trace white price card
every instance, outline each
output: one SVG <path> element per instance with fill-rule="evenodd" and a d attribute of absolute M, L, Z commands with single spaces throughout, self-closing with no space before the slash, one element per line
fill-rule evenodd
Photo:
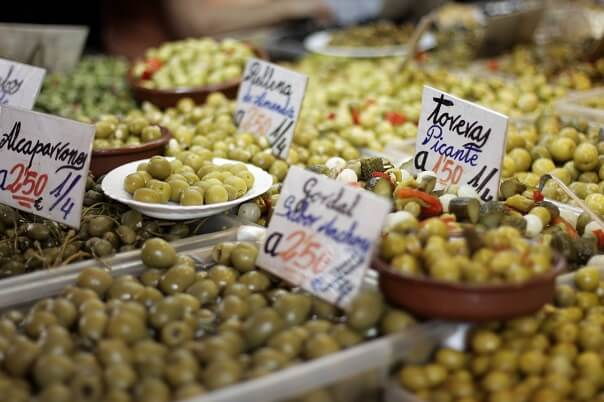
<path fill-rule="evenodd" d="M 364 273 L 370 262 L 375 244 L 379 237 L 384 219 L 391 209 L 390 201 L 365 190 L 356 188 L 293 165 L 284 181 L 281 193 L 267 230 L 265 242 L 258 257 L 257 264 L 267 270 L 301 287 L 321 298 L 345 308 L 360 289 Z"/>
<path fill-rule="evenodd" d="M 0 106 L 6 105 L 20 107 L 26 109 L 32 108 L 39 93 L 45 74 L 45 70 L 41 68 L 6 60 L 0 58 Z"/>
<path fill-rule="evenodd" d="M 65 72 L 76 66 L 80 59 L 88 33 L 88 26 L 54 25 L 0 23 L 0 57 L 45 68 L 51 72 Z"/>
<path fill-rule="evenodd" d="M 95 129 L 93 125 L 78 122 L 37 112 L 3 106 L 0 110 L 0 172 L 0 202 L 31 213 L 66 224 L 79 229 L 82 204 L 89 167 Z"/>
<path fill-rule="evenodd" d="M 286 159 L 293 139 L 294 131 L 300 112 L 303 99 L 305 95 L 308 80 L 307 76 L 258 59 L 250 59 L 247 63 L 239 89 L 235 114 L 235 119 L 239 126 L 239 131 L 246 131 L 265 136 L 271 146 L 273 154 L 282 159 Z"/>
<path fill-rule="evenodd" d="M 430 87 L 424 86 L 421 113 L 418 128 L 414 166 L 417 171 L 433 171 L 438 177 L 437 188 L 441 189 L 451 185 L 469 185 L 475 189 L 482 201 L 489 201 L 497 197 L 502 163 L 505 150 L 508 117 L 504 115 Z"/>

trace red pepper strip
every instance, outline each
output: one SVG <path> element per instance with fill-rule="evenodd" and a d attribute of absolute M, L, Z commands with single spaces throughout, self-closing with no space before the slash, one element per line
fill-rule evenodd
<path fill-rule="evenodd" d="M 353 107 L 351 108 L 351 112 L 353 123 L 353 124 L 358 125 L 360 124 L 360 113 L 358 109 Z"/>
<path fill-rule="evenodd" d="M 563 218 L 559 216 L 552 220 L 552 224 L 556 225 L 561 224 L 564 228 L 567 234 L 573 238 L 577 238 L 578 234 L 574 227 L 567 221 Z M 604 236 L 604 231 L 603 234 Z"/>
<path fill-rule="evenodd" d="M 406 117 L 402 114 L 397 112 L 391 111 L 385 113 L 385 118 L 394 126 L 398 126 L 403 124 L 407 121 Z"/>
<path fill-rule="evenodd" d="M 327 116 L 328 119 L 330 120 L 334 120 L 336 116 L 335 112 L 330 112 Z"/>
<path fill-rule="evenodd" d="M 438 216 L 442 214 L 443 210 L 442 205 L 438 198 L 419 190 L 414 189 L 405 187 L 398 190 L 397 197 L 402 199 L 409 198 L 416 198 L 426 204 L 426 206 L 422 206 L 422 217 L 429 217 Z"/>
<path fill-rule="evenodd" d="M 494 59 L 492 59 L 487 61 L 487 68 L 492 71 L 497 71 L 499 67 L 498 65 L 498 61 Z"/>
<path fill-rule="evenodd" d="M 532 197 L 535 202 L 540 202 L 544 200 L 544 196 L 541 191 L 535 190 L 534 189 Z"/>
<path fill-rule="evenodd" d="M 148 59 L 145 64 L 146 64 L 145 70 L 143 72 L 141 76 L 141 79 L 146 80 L 151 79 L 151 78 L 155 72 L 156 72 L 160 69 L 162 65 L 162 61 L 161 60 L 156 58 L 151 58 L 153 59 Z"/>
<path fill-rule="evenodd" d="M 395 185 L 395 183 L 392 177 L 388 174 L 384 172 L 374 171 L 376 172 L 372 172 L 371 175 L 373 177 L 380 177 L 386 179 L 391 185 L 393 188 Z"/>
<path fill-rule="evenodd" d="M 604 231 L 601 229 L 596 229 L 598 230 L 594 230 L 593 232 L 597 239 L 598 243 L 598 248 L 600 248 L 604 247 Z"/>
<path fill-rule="evenodd" d="M 427 60 L 428 58 L 428 53 L 423 51 L 421 51 L 415 53 L 415 60 L 419 62 L 423 62 Z"/>

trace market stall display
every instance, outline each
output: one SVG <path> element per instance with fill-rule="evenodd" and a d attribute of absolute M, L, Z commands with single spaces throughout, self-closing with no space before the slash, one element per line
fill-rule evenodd
<path fill-rule="evenodd" d="M 129 71 L 128 76 L 129 83 L 134 97 L 140 101 L 150 101 L 159 106 L 164 107 L 174 106 L 181 98 L 189 97 L 200 103 L 204 101 L 209 94 L 216 92 L 221 92 L 233 99 L 237 94 L 240 80 L 247 60 L 252 57 L 261 58 L 267 58 L 266 54 L 246 43 L 231 39 L 226 39 L 219 41 L 209 38 L 186 40 L 166 43 L 158 48 L 149 49 L 143 60 L 135 62 Z"/>
<path fill-rule="evenodd" d="M 604 148 L 602 144 L 604 59 L 586 61 L 579 46 L 556 42 L 523 45 L 486 60 L 474 60 L 480 24 L 471 13 L 455 11 L 435 25 L 438 47 L 415 58 L 358 56 L 367 49 L 404 48 L 414 29 L 383 22 L 315 34 L 324 49 L 347 49 L 343 58 L 314 54 L 279 66 L 309 76 L 302 107 L 293 120 L 295 131 L 286 157 L 276 156 L 267 137 L 242 124 L 234 100 L 246 63 L 251 57 L 266 58 L 263 51 L 239 40 L 200 38 L 162 44 L 132 64 L 104 56 L 85 57 L 71 73 L 47 76 L 35 109 L 96 125 L 90 176 L 87 180 L 79 230 L 0 204 L 0 399 L 48 401 L 242 401 L 332 402 L 380 401 L 386 378 L 391 378 L 384 397 L 390 402 L 494 402 L 595 401 L 602 398 L 601 316 L 602 270 L 594 266 L 604 253 L 604 229 L 596 218 L 604 216 Z M 439 181 L 441 171 L 418 172 L 414 157 L 425 85 L 509 116 L 499 182 L 491 188 L 491 201 L 481 201 L 476 185 Z M 345 214 L 349 194 L 367 191 L 389 211 L 375 241 L 377 252 L 369 268 L 360 273 L 361 292 L 345 312 L 323 300 L 314 277 L 326 267 L 341 276 L 328 286 L 342 286 L 350 267 L 329 253 L 318 255 L 317 233 L 341 244 L 355 244 L 356 216 L 378 220 L 376 210 L 352 215 L 348 229 L 340 220 L 313 228 L 311 223 L 320 220 L 308 204 L 321 199 L 324 207 Z M 433 335 L 447 333 L 458 324 L 436 322 L 435 318 L 473 321 L 462 347 L 433 350 Z M 285 281 L 260 266 L 258 247 L 299 263 Z M 281 186 L 294 165 L 306 169 L 301 202 L 274 211 L 289 198 Z M 266 229 L 273 215 L 300 226 L 285 232 L 290 250 L 270 246 Z M 286 85 L 262 75 L 253 85 L 288 97 Z M 343 183 L 345 192 L 330 194 L 312 186 L 312 178 Z M 11 139 L 19 132 L 0 137 L 0 148 L 28 154 Z M 12 173 L 0 169 L 0 190 L 13 193 Z M 460 123 L 456 131 L 470 149 L 477 138 Z M 300 284 L 295 269 L 313 271 L 307 284 Z M 239 242 L 238 234 L 248 229 L 255 232 L 251 243 Z M 49 194 L 59 199 L 63 186 Z M 31 174 L 24 166 L 24 187 Z M 559 181 L 577 195 L 574 199 Z"/>
<path fill-rule="evenodd" d="M 384 334 L 391 334 L 413 324 L 414 320 L 404 312 L 387 306 L 377 290 L 365 290 L 346 313 L 305 293 L 285 287 L 268 274 L 255 268 L 254 261 L 257 250 L 253 244 L 229 242 L 216 245 L 211 253 L 211 263 L 200 270 L 192 257 L 179 254 L 162 239 L 149 239 L 142 248 L 138 273 L 113 276 L 110 271 L 96 267 L 85 268 L 73 283 L 53 297 L 38 299 L 26 310 L 9 310 L 1 317 L 2 337 L 13 345 L 5 344 L 7 354 L 1 369 L 7 374 L 1 383 L 3 391 L 14 401 L 25 400 L 34 395 L 44 399 L 61 396 L 71 400 L 91 400 L 120 397 L 164 401 L 194 397 L 241 382 L 263 377 L 287 367 L 333 354 Z"/>
<path fill-rule="evenodd" d="M 92 121 L 104 114 L 119 114 L 126 113 L 136 105 L 129 91 L 126 76 L 128 65 L 126 60 L 105 56 L 85 56 L 80 62 L 75 69 L 68 73 L 56 73 L 48 75 L 45 80 L 35 107 L 41 111 L 79 120 Z"/>

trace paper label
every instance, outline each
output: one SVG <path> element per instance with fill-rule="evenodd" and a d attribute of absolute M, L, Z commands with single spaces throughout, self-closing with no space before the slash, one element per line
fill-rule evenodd
<path fill-rule="evenodd" d="M 272 149 L 273 154 L 282 159 L 287 158 L 304 97 L 308 80 L 307 76 L 258 59 L 250 59 L 247 63 L 239 89 L 235 115 L 235 119 L 239 126 L 239 131 L 245 131 L 266 136 Z"/>
<path fill-rule="evenodd" d="M 82 204 L 89 167 L 95 130 L 95 126 L 58 117 L 11 107 L 3 106 L 0 110 L 0 172 L 0 202 L 18 209 L 60 222 L 79 229 Z"/>
<path fill-rule="evenodd" d="M 0 59 L 0 106 L 6 105 L 20 107 L 26 109 L 32 108 L 39 93 L 45 74 L 45 70 L 40 68 L 3 59 Z"/>
<path fill-rule="evenodd" d="M 383 221 L 391 209 L 390 201 L 367 191 L 353 187 L 293 165 L 285 179 L 280 196 L 267 229 L 267 236 L 257 261 L 258 265 L 323 299 L 343 307 L 347 306 L 360 289 L 364 273 L 370 262 L 375 244 L 380 236 Z"/>
<path fill-rule="evenodd" d="M 433 171 L 437 176 L 437 190 L 452 185 L 470 185 L 476 190 L 482 201 L 489 201 L 497 197 L 502 164 L 505 148 L 508 117 L 504 115 L 430 87 L 424 86 L 421 114 L 419 121 L 414 166 L 417 171 Z"/>
<path fill-rule="evenodd" d="M 88 33 L 88 28 L 84 26 L 50 25 L 26 24 L 0 23 L 0 57 L 45 68 L 50 72 L 66 72 L 76 66 L 80 59 Z"/>

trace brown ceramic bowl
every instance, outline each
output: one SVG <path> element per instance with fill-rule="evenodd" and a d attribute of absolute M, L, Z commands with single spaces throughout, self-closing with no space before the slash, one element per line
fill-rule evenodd
<path fill-rule="evenodd" d="M 218 84 L 194 88 L 181 88 L 170 90 L 147 88 L 141 85 L 138 80 L 134 78 L 131 67 L 128 73 L 128 80 L 131 91 L 135 99 L 140 102 L 148 101 L 158 107 L 165 108 L 175 106 L 180 99 L 185 98 L 191 98 L 197 104 L 204 103 L 207 97 L 214 92 L 222 92 L 228 99 L 236 99 L 241 79 L 235 80 Z M 252 47 L 253 52 L 258 59 L 267 60 L 269 59 L 268 53 L 263 49 Z"/>
<path fill-rule="evenodd" d="M 379 273 L 379 286 L 388 301 L 422 317 L 469 321 L 484 321 L 508 319 L 536 312 L 544 305 L 554 299 L 556 277 L 564 271 L 566 267 L 565 259 L 556 255 L 553 268 L 548 273 L 521 284 L 503 284 L 467 285 L 432 279 L 428 277 L 413 277 L 395 272 L 387 263 L 380 259 L 375 259 L 372 265 Z"/>
<path fill-rule="evenodd" d="M 90 170 L 96 178 L 120 166 L 133 161 L 151 158 L 156 155 L 164 155 L 165 147 L 172 136 L 169 130 L 164 127 L 160 127 L 162 135 L 159 139 L 136 146 L 109 149 L 95 150 L 92 151 L 92 157 L 90 166 Z"/>

